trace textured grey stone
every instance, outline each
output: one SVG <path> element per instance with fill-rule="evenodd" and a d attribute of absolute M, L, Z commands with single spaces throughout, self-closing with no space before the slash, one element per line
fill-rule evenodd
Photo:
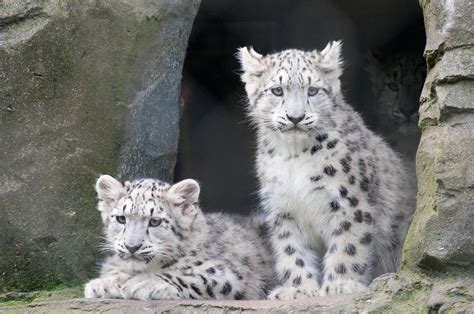
<path fill-rule="evenodd" d="M 474 297 L 474 287 L 472 279 L 452 279 L 451 282 L 430 280 L 408 273 L 386 274 L 375 280 L 366 293 L 342 295 L 290 301 L 270 301 L 266 300 L 250 301 L 216 301 L 194 300 L 162 301 L 150 301 L 83 299 L 74 299 L 59 301 L 35 301 L 29 305 L 4 307 L 0 304 L 0 311 L 16 313 L 35 313 L 39 312 L 56 313 L 96 312 L 141 313 L 249 313 L 296 313 L 305 312 L 342 313 L 370 312 L 381 313 L 418 313 L 435 312 L 439 310 L 460 312 L 472 310 Z"/>
<path fill-rule="evenodd" d="M 419 0 L 424 12 L 425 20 L 425 27 L 427 35 L 427 39 L 426 50 L 428 54 L 442 50 L 448 50 L 456 47 L 471 46 L 474 44 L 474 31 L 472 22 L 473 18 L 474 4 L 471 0 L 456 0 L 452 1 L 432 0 Z"/>
<path fill-rule="evenodd" d="M 439 85 L 435 87 L 435 91 L 439 101 L 440 111 L 446 110 L 455 109 L 461 110 L 470 109 L 470 110 L 474 109 L 474 81 L 469 81 L 466 80 L 447 85 Z"/>
<path fill-rule="evenodd" d="M 473 62 L 474 48 L 473 42 L 472 1 L 449 1 L 434 0 L 422 2 L 427 30 L 427 45 L 425 53 L 430 68 L 422 94 L 420 112 L 420 125 L 423 130 L 417 155 L 418 197 L 417 210 L 404 247 L 404 265 L 412 268 L 417 267 L 430 271 L 459 271 L 471 274 L 474 269 L 474 173 L 474 114 L 472 101 L 473 95 L 474 66 Z"/>
<path fill-rule="evenodd" d="M 97 258 L 96 248 L 100 234 L 100 217 L 96 209 L 96 196 L 92 186 L 100 173 L 116 174 L 118 170 L 124 177 L 142 175 L 157 176 L 169 180 L 172 176 L 177 144 L 179 112 L 179 82 L 189 33 L 199 4 L 199 0 L 161 1 L 142 0 L 98 1 L 52 1 L 41 0 L 18 1 L 7 0 L 0 3 L 0 267 L 0 289 L 27 290 L 64 283 L 82 282 L 94 272 Z"/>
<path fill-rule="evenodd" d="M 452 121 L 448 124 L 430 128 L 424 130 L 418 153 L 418 165 L 433 168 L 419 171 L 419 179 L 424 180 L 423 187 L 418 199 L 419 209 L 426 210 L 422 216 L 418 216 L 414 224 L 423 223 L 424 230 L 420 236 L 419 243 L 421 256 L 418 262 L 421 266 L 429 269 L 433 267 L 455 265 L 472 268 L 474 259 L 474 197 L 473 191 L 474 185 L 474 171 L 472 166 L 474 162 L 474 117 L 462 117 L 461 121 Z M 433 266 L 434 262 L 443 264 Z"/>
<path fill-rule="evenodd" d="M 146 30 L 149 40 L 136 47 L 137 57 L 139 64 L 135 69 L 131 88 L 137 92 L 136 97 L 128 107 L 125 139 L 122 147 L 120 175 L 125 178 L 148 177 L 154 177 L 168 181 L 172 181 L 177 152 L 179 129 L 180 108 L 177 102 L 180 95 L 180 86 L 182 67 L 193 20 L 197 12 L 199 1 L 133 1 L 139 13 L 147 19 L 156 20 L 159 26 Z"/>

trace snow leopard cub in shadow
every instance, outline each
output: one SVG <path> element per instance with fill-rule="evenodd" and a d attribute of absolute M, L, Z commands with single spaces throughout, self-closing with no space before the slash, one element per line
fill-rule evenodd
<path fill-rule="evenodd" d="M 379 137 L 368 129 L 359 115 L 344 101 L 339 77 L 342 73 L 341 42 L 331 42 L 321 51 L 304 51 L 292 49 L 264 56 L 248 48 L 240 48 L 238 56 L 242 66 L 242 77 L 248 98 L 248 114 L 256 128 L 257 138 L 256 166 L 260 187 L 259 191 L 260 201 L 270 233 L 280 285 L 270 293 L 269 299 L 294 299 L 363 291 L 373 278 L 383 273 L 395 271 L 399 263 L 401 249 L 414 210 L 415 191 L 398 155 Z"/>
<path fill-rule="evenodd" d="M 100 277 L 92 280 L 85 285 L 85 298 L 116 298 L 145 300 L 160 299 L 264 299 L 273 277 L 271 254 L 260 238 L 250 219 L 222 214 L 203 214 L 198 205 L 200 187 L 196 181 L 188 179 L 172 185 L 153 179 L 145 179 L 122 183 L 110 176 L 104 175 L 97 180 L 96 187 L 99 199 L 98 207 L 105 227 L 106 248 L 113 253 L 102 264 Z"/>
<path fill-rule="evenodd" d="M 381 133 L 393 148 L 402 154 L 402 158 L 411 172 L 415 174 L 415 159 L 421 132 L 418 126 L 419 99 L 426 76 L 426 63 L 423 57 L 424 40 L 418 36 L 416 41 L 407 43 L 396 41 L 383 49 L 378 49 L 369 53 L 367 70 L 371 84 L 371 100 L 373 112 L 372 125 L 376 131 Z"/>

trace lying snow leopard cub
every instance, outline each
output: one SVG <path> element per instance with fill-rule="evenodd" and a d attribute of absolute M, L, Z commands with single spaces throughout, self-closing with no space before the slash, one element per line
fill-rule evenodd
<path fill-rule="evenodd" d="M 257 173 L 260 184 L 259 195 L 271 238 L 280 285 L 270 293 L 269 299 L 292 299 L 361 291 L 378 275 L 396 270 L 399 263 L 400 251 L 412 216 L 414 195 L 410 182 L 398 156 L 382 139 L 366 128 L 360 116 L 343 100 L 339 78 L 342 72 L 341 42 L 331 42 L 324 50 L 307 52 L 292 49 L 265 56 L 259 54 L 252 49 L 241 48 L 238 55 L 243 71 L 241 76 L 248 96 L 248 114 L 257 130 Z"/>
<path fill-rule="evenodd" d="M 154 179 L 146 179 L 122 183 L 110 176 L 104 175 L 99 178 L 96 184 L 99 201 L 98 208 L 101 212 L 108 248 L 114 254 L 103 261 L 100 278 L 89 281 L 85 287 L 85 298 L 117 298 L 147 300 L 152 299 L 260 299 L 265 297 L 273 275 L 270 254 L 249 222 L 241 218 L 240 224 L 235 217 L 221 214 L 212 214 L 204 215 L 197 204 L 200 190 L 196 181 L 188 179 L 172 185 Z"/>

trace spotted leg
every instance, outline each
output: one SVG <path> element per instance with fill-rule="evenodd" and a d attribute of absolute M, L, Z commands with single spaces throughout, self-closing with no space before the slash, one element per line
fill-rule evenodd
<path fill-rule="evenodd" d="M 184 265 L 178 265 L 173 268 L 164 270 L 156 274 L 144 274 L 136 275 L 129 280 L 123 285 L 122 292 L 125 299 L 152 300 L 179 299 L 231 299 L 238 300 L 246 298 L 246 291 L 247 287 L 242 280 L 239 274 L 232 272 L 230 268 L 218 261 L 201 261 L 197 260 Z"/>
<path fill-rule="evenodd" d="M 354 209 L 351 215 L 345 215 L 339 214 L 335 216 L 333 220 L 334 228 L 332 232 L 327 251 L 324 257 L 324 273 L 320 295 L 332 295 L 365 291 L 370 279 L 370 269 L 373 259 L 373 246 L 372 239 L 374 232 L 372 217 L 369 211 L 363 211 L 360 209 Z"/>
<path fill-rule="evenodd" d="M 317 296 L 319 287 L 318 282 L 319 271 L 316 266 L 316 257 L 312 251 L 306 246 L 306 238 L 293 218 L 287 213 L 279 213 L 269 220 L 272 228 L 273 227 L 271 240 L 276 262 L 275 268 L 281 285 L 277 287 L 268 295 L 269 299 L 289 300 L 303 298 L 309 298 Z"/>

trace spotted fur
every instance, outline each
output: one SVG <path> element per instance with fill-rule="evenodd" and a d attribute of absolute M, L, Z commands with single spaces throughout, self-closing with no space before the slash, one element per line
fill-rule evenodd
<path fill-rule="evenodd" d="M 270 293 L 269 298 L 284 299 L 305 298 L 320 295 L 329 295 L 364 290 L 375 276 L 396 270 L 399 263 L 400 251 L 414 208 L 414 191 L 398 156 L 382 139 L 367 129 L 359 115 L 343 100 L 339 78 L 342 73 L 341 42 L 331 42 L 324 50 L 307 52 L 293 49 L 265 56 L 247 48 L 241 48 L 238 54 L 242 67 L 242 76 L 248 98 L 248 114 L 257 132 L 256 168 L 260 186 L 259 192 L 261 204 L 270 233 L 280 285 Z"/>
<path fill-rule="evenodd" d="M 99 207 L 105 227 L 106 249 L 113 254 L 103 262 L 100 277 L 85 284 L 85 294 L 86 298 L 117 298 L 146 300 L 153 299 L 258 299 L 266 297 L 266 291 L 270 288 L 273 275 L 270 252 L 258 236 L 257 231 L 248 219 L 221 214 L 203 214 L 198 206 L 199 186 L 195 180 L 185 180 L 173 185 L 151 179 L 145 179 L 123 184 L 109 176 L 101 176 L 95 185 L 99 196 Z"/>

